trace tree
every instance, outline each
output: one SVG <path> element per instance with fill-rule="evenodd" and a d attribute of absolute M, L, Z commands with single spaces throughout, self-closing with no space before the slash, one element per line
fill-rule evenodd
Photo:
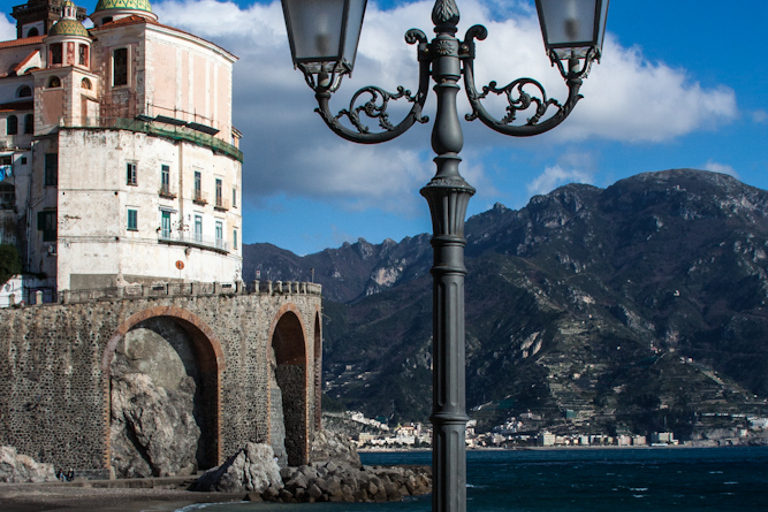
<path fill-rule="evenodd" d="M 22 264 L 20 255 L 18 250 L 13 244 L 0 244 L 0 285 L 5 284 L 12 276 L 22 272 Z"/>

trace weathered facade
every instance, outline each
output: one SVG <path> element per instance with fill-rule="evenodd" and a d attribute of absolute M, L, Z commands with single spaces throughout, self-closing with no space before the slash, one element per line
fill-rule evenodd
<path fill-rule="evenodd" d="M 83 27 L 84 11 L 68 0 L 32 0 L 13 9 L 19 38 L 0 43 L 0 242 L 16 244 L 22 255 L 26 273 L 45 278 L 25 288 L 25 299 L 43 289 L 45 301 L 55 301 L 62 290 L 91 289 L 157 281 L 235 281 L 241 278 L 242 258 L 242 154 L 238 147 L 240 135 L 232 124 L 232 70 L 236 57 L 223 48 L 191 34 L 159 23 L 147 0 L 100 0 L 90 17 L 94 25 L 90 30 Z"/>
<path fill-rule="evenodd" d="M 284 462 L 294 465 L 310 461 L 309 444 L 319 412 L 321 352 L 321 298 L 319 285 L 308 283 L 263 283 L 246 291 L 243 285 L 198 284 L 127 287 L 67 294 L 62 304 L 48 304 L 0 310 L 0 443 L 60 468 L 74 468 L 82 475 L 87 469 L 103 476 L 118 470 L 115 443 L 121 442 L 115 425 L 128 424 L 128 448 L 148 464 L 150 474 L 172 474 L 215 466 L 249 441 L 271 443 Z M 182 455 L 178 444 L 163 445 L 162 432 L 148 432 L 146 422 L 162 423 L 163 404 L 151 417 L 131 417 L 114 402 L 137 400 L 137 396 L 121 397 L 115 393 L 121 382 L 114 376 L 118 358 L 130 359 L 132 377 L 148 380 L 161 399 L 172 392 L 174 380 L 195 380 L 193 426 L 197 436 Z M 169 456 L 186 456 L 192 467 L 164 466 L 162 461 Z M 172 439 L 185 421 L 179 420 L 169 425 Z"/>

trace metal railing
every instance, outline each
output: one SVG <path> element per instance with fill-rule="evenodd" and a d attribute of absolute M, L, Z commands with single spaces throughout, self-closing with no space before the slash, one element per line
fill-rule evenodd
<path fill-rule="evenodd" d="M 207 134 L 182 126 L 174 126 L 166 125 L 162 128 L 151 122 L 122 118 L 106 118 L 102 117 L 96 120 L 88 118 L 84 126 L 61 126 L 65 128 L 86 128 L 109 129 L 121 129 L 169 138 L 175 140 L 181 140 L 209 148 L 214 152 L 226 155 L 243 163 L 243 153 L 236 147 L 212 135 Z"/>
<path fill-rule="evenodd" d="M 204 238 L 202 235 L 195 233 L 190 234 L 182 232 L 173 232 L 162 230 L 158 233 L 158 241 L 162 243 L 176 244 L 185 245 L 214 250 L 222 252 L 229 252 L 229 244 L 221 238 Z"/>

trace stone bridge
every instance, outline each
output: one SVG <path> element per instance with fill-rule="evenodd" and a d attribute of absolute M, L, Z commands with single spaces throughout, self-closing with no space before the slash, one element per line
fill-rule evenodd
<path fill-rule="evenodd" d="M 129 477 L 184 473 L 215 466 L 249 441 L 270 443 L 283 463 L 302 464 L 310 461 L 310 441 L 315 428 L 319 428 L 322 339 L 321 287 L 313 283 L 256 282 L 247 287 L 242 283 L 169 283 L 61 293 L 60 302 L 0 310 L 0 445 L 16 446 L 18 452 L 65 469 Z"/>

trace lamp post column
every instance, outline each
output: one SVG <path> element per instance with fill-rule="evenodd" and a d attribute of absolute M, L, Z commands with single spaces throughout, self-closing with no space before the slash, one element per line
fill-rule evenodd
<path fill-rule="evenodd" d="M 459 173 L 459 154 L 464 143 L 457 110 L 456 97 L 460 88 L 457 83 L 461 76 L 461 64 L 459 56 L 459 42 L 455 35 L 460 15 L 453 0 L 438 0 L 433 10 L 432 17 L 437 35 L 429 47 L 437 104 L 437 112 L 432 134 L 432 147 L 437 155 L 434 159 L 437 167 L 436 176 L 420 191 L 429 204 L 433 226 L 432 244 L 434 256 L 431 272 L 433 276 L 433 410 L 431 419 L 433 426 L 433 479 L 432 512 L 466 512 L 466 472 L 465 427 L 468 419 L 465 408 L 465 333 L 464 280 L 466 273 L 464 262 L 464 221 L 469 200 L 475 191 Z"/>

